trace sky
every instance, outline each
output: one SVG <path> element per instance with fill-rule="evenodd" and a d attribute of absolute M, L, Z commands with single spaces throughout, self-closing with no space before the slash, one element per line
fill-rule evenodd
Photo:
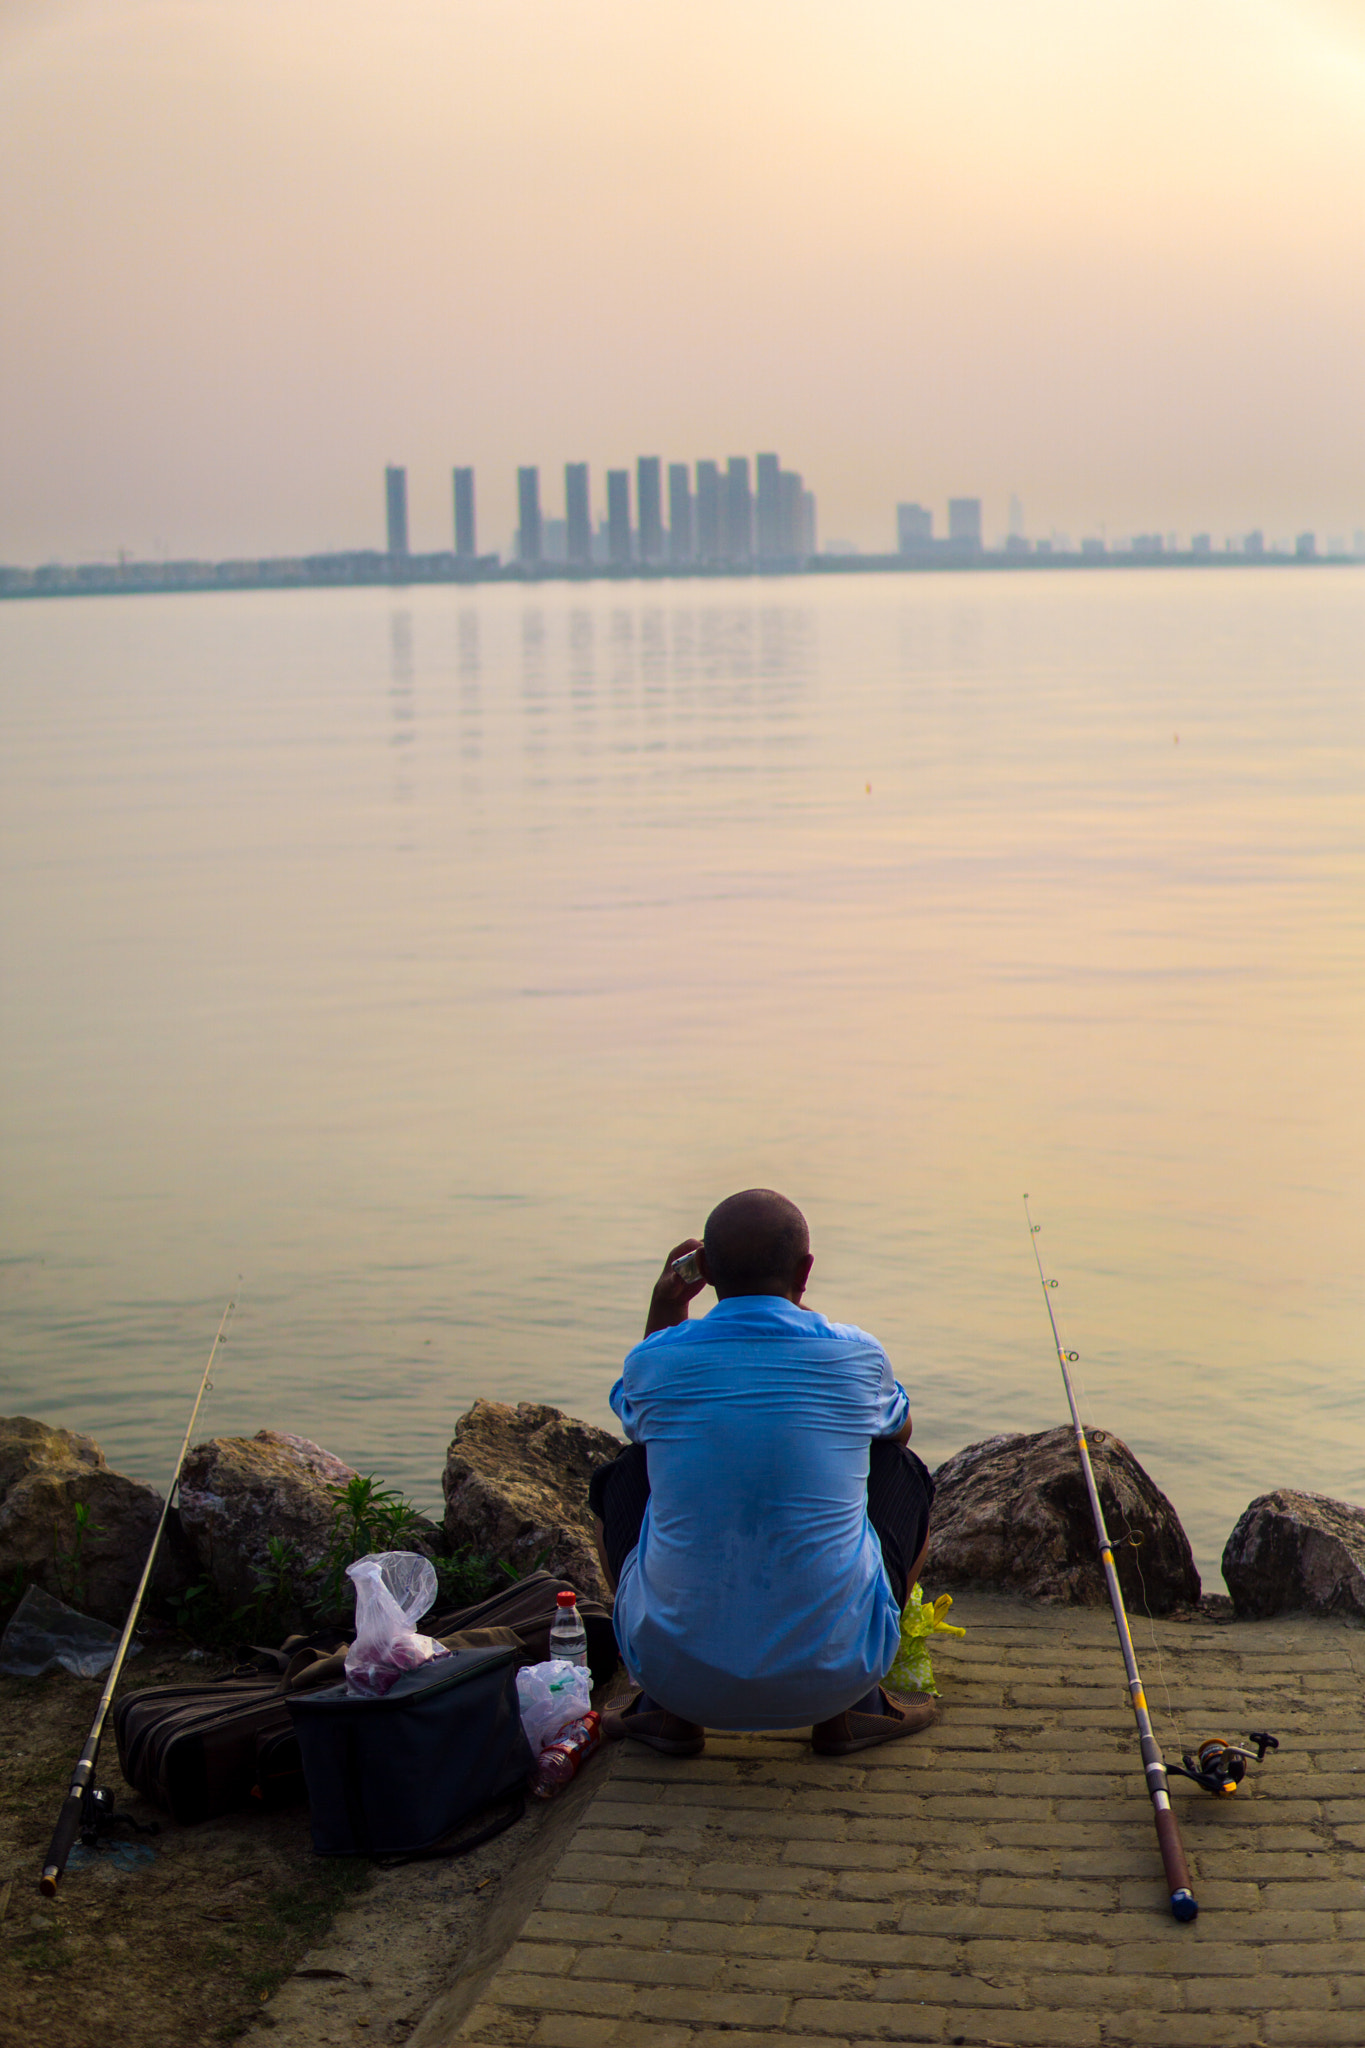
<path fill-rule="evenodd" d="M 383 545 L 383 465 L 407 465 L 414 548 L 450 546 L 450 466 L 476 465 L 482 546 L 508 547 L 518 464 L 539 463 L 546 515 L 562 513 L 562 464 L 587 459 L 600 512 L 608 466 L 777 450 L 818 494 L 821 533 L 889 549 L 897 501 L 980 495 L 988 537 L 1003 531 L 1016 492 L 1030 533 L 1353 533 L 1365 520 L 1365 0 L 638 0 L 0 0 L 0 561 L 279 553 Z"/>

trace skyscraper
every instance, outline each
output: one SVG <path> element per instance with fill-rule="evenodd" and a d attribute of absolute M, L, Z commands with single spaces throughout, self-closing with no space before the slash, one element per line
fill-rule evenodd
<path fill-rule="evenodd" d="M 673 462 L 668 469 L 669 503 L 669 561 L 677 567 L 693 561 L 694 544 L 693 539 L 692 497 L 687 464 Z"/>
<path fill-rule="evenodd" d="M 724 497 L 724 530 L 722 540 L 723 558 L 728 562 L 741 565 L 751 563 L 753 555 L 753 508 L 748 458 L 740 456 L 728 459 Z"/>
<path fill-rule="evenodd" d="M 949 542 L 956 552 L 979 553 L 982 545 L 982 523 L 981 502 L 979 498 L 953 498 L 948 501 L 949 529 Z"/>
<path fill-rule="evenodd" d="M 457 558 L 468 561 L 477 555 L 475 505 L 474 472 L 473 467 L 456 467 L 453 472 L 455 547 Z"/>
<path fill-rule="evenodd" d="M 714 564 L 721 559 L 723 542 L 721 508 L 722 499 L 720 473 L 716 462 L 703 460 L 696 463 L 696 557 L 701 563 Z"/>
<path fill-rule="evenodd" d="M 590 566 L 592 553 L 588 464 L 584 462 L 565 464 L 565 498 L 567 533 L 567 557 L 569 564 Z"/>
<path fill-rule="evenodd" d="M 542 535 L 538 468 L 534 466 L 519 467 L 517 472 L 519 525 L 518 532 L 518 557 L 524 564 L 538 564 L 542 557 Z"/>
<path fill-rule="evenodd" d="M 777 555 L 784 560 L 800 559 L 807 552 L 803 544 L 803 494 L 802 479 L 799 473 L 781 470 L 778 477 L 778 510 Z"/>
<path fill-rule="evenodd" d="M 903 503 L 897 505 L 897 548 L 901 555 L 926 554 L 930 552 L 933 542 L 933 515 L 931 510 L 917 503 Z"/>
<path fill-rule="evenodd" d="M 756 458 L 756 492 L 755 507 L 756 551 L 759 561 L 771 562 L 786 552 L 781 545 L 780 463 L 777 454 L 760 454 Z"/>
<path fill-rule="evenodd" d="M 607 477 L 608 521 L 610 562 L 612 567 L 629 567 L 632 559 L 630 504 L 630 478 L 628 470 L 608 470 Z"/>
<path fill-rule="evenodd" d="M 386 501 L 387 551 L 390 556 L 405 556 L 409 553 L 406 471 L 403 466 L 386 466 Z"/>
<path fill-rule="evenodd" d="M 664 554 L 661 491 L 661 465 L 659 457 L 638 457 L 636 469 L 637 511 L 639 554 L 640 561 L 650 563 L 661 561 Z"/>

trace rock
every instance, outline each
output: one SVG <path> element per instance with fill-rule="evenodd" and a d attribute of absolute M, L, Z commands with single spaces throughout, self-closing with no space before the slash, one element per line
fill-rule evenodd
<path fill-rule="evenodd" d="M 994 1436 L 962 1450 L 938 1469 L 930 1541 L 921 1577 L 928 1593 L 962 1585 L 985 1585 L 1055 1603 L 1101 1606 L 1108 1599 L 1087 1492 L 1071 1427 L 1065 1425 L 1039 1434 Z M 1121 1440 L 1097 1429 L 1087 1435 L 1096 1482 L 1112 1542 L 1122 1593 L 1133 1614 L 1164 1614 L 1198 1603 L 1201 1585 L 1188 1541 L 1171 1505 Z M 1131 1532 L 1142 1539 L 1137 1551 L 1123 1538 Z"/>
<path fill-rule="evenodd" d="M 1222 1571 L 1237 1614 L 1246 1618 L 1267 1618 L 1288 1611 L 1365 1615 L 1365 1509 L 1321 1495 L 1284 1489 L 1253 1499 L 1236 1524 L 1222 1554 Z"/>
<path fill-rule="evenodd" d="M 480 1399 L 457 1422 L 443 1477 L 446 1540 L 452 1548 L 468 1545 L 506 1561 L 522 1574 L 539 1566 L 567 1579 L 582 1592 L 610 1604 L 595 1551 L 587 1499 L 592 1472 L 613 1459 L 625 1447 L 621 1438 L 575 1419 L 550 1406 L 523 1402 L 514 1407 Z"/>
<path fill-rule="evenodd" d="M 88 1436 L 23 1417 L 0 1418 L 0 1580 L 12 1580 L 21 1572 L 29 1582 L 81 1611 L 117 1626 L 125 1621 L 162 1511 L 162 1496 L 152 1487 L 111 1470 L 98 1444 Z M 188 1582 L 188 1559 L 173 1515 L 162 1540 L 151 1589 L 155 1599 L 183 1589 Z M 89 1510 L 88 1530 L 77 1542 L 77 1505 Z"/>
<path fill-rule="evenodd" d="M 269 1568 L 268 1543 L 273 1537 L 294 1545 L 299 1557 L 299 1576 L 320 1567 L 329 1550 L 338 1506 L 333 1488 L 346 1486 L 357 1474 L 343 1461 L 301 1436 L 261 1429 L 253 1438 L 216 1438 L 190 1448 L 183 1467 L 179 1496 L 180 1520 L 200 1567 L 229 1609 L 249 1602 L 256 1590 L 258 1572 Z"/>

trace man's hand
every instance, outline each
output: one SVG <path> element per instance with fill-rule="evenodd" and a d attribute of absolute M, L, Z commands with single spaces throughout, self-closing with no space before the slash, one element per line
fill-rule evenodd
<path fill-rule="evenodd" d="M 667 1255 L 663 1269 L 654 1287 L 644 1333 L 647 1337 L 663 1329 L 677 1326 L 689 1318 L 689 1303 L 708 1284 L 701 1241 L 690 1237 L 674 1247 Z M 703 1276 L 694 1281 L 686 1282 L 672 1271 L 673 1262 L 692 1252 L 698 1253 Z"/>

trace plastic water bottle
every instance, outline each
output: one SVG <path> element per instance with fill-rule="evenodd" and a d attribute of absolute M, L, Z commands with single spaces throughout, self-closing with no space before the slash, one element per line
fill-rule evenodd
<path fill-rule="evenodd" d="M 577 1610 L 575 1593 L 571 1590 L 560 1591 L 557 1597 L 557 1613 L 549 1634 L 549 1654 L 552 1659 L 559 1659 L 584 1668 L 587 1664 L 587 1645 L 585 1628 Z"/>
<path fill-rule="evenodd" d="M 590 1710 L 584 1717 L 569 1724 L 559 1732 L 552 1743 L 542 1750 L 528 1782 L 532 1796 L 542 1799 L 553 1798 L 570 1783 L 589 1756 L 598 1748 L 602 1740 L 600 1714 Z"/>

